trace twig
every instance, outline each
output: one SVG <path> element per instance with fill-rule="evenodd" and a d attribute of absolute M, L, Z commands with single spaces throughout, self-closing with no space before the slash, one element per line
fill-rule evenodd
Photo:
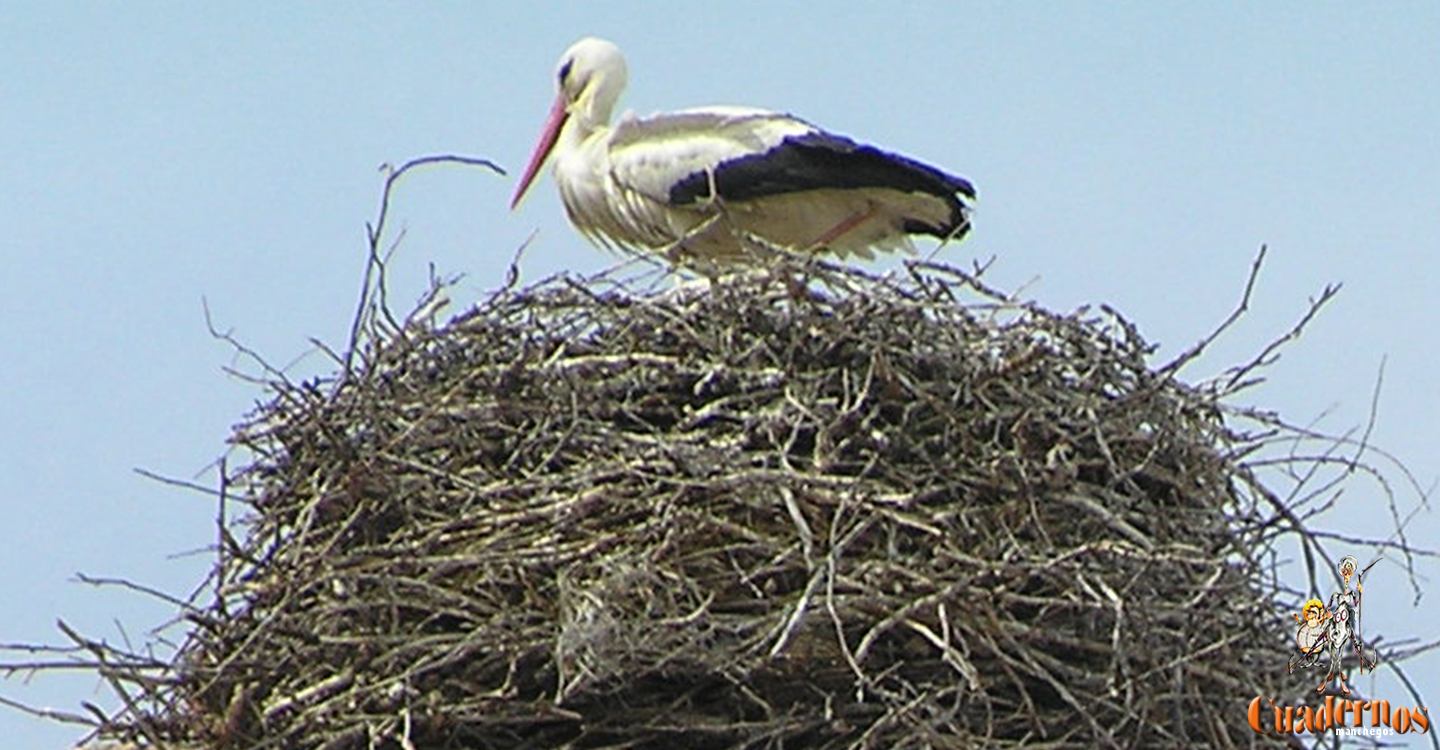
<path fill-rule="evenodd" d="M 1248 311 L 1253 292 L 1268 249 L 1266 245 L 1262 244 L 1252 263 L 1240 301 L 1223 322 L 1206 336 L 1166 364 L 1157 369 L 1156 373 L 1167 378 L 1172 376 L 1186 365 L 1200 357 L 1205 350 Z"/>
<path fill-rule="evenodd" d="M 413 169 L 442 164 L 454 164 L 483 167 L 503 176 L 505 172 L 502 168 L 487 159 L 447 154 L 427 156 L 411 159 L 397 168 L 386 167 L 386 175 L 377 216 L 373 224 L 366 224 L 368 252 L 360 297 L 353 317 L 342 369 L 346 379 L 353 376 L 354 358 L 360 346 L 361 330 L 378 284 L 383 286 L 384 262 L 380 250 L 389 214 L 391 197 L 395 186 L 399 179 Z"/>

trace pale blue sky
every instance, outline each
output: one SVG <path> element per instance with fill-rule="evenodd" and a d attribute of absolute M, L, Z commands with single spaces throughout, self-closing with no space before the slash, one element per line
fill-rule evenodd
<path fill-rule="evenodd" d="M 1406 461 L 1425 485 L 1440 476 L 1440 404 L 1435 395 L 1440 317 L 1431 289 L 1440 268 L 1440 3 L 813 3 L 376 3 L 316 4 L 49 3 L 37 1 L 0 6 L 0 509 L 0 642 L 58 641 L 57 616 L 89 633 L 117 638 L 116 619 L 136 638 L 170 614 L 164 605 L 71 582 L 75 572 L 130 578 L 173 591 L 187 591 L 208 569 L 206 555 L 175 556 L 212 540 L 212 502 L 139 478 L 136 467 L 210 483 L 204 467 L 223 451 L 228 430 L 262 394 L 221 372 L 233 356 L 205 332 L 202 296 L 219 324 L 280 364 L 308 350 L 311 336 L 338 345 L 348 325 L 362 270 L 364 225 L 374 214 L 383 163 L 444 151 L 492 158 L 514 172 L 522 167 L 551 100 L 555 58 L 580 35 L 605 35 L 628 53 L 632 86 L 620 107 L 650 111 L 725 102 L 782 109 L 972 178 L 982 194 L 972 238 L 940 256 L 957 264 L 996 256 L 989 279 L 1058 309 L 1112 303 L 1171 355 L 1209 331 L 1233 306 L 1258 245 L 1272 247 L 1250 315 L 1187 375 L 1197 379 L 1250 356 L 1293 321 L 1327 282 L 1345 289 L 1249 400 L 1337 431 L 1364 421 L 1381 358 L 1388 358 L 1374 441 Z M 561 269 L 598 270 L 612 261 L 569 230 L 547 176 L 518 214 L 505 210 L 513 182 L 473 170 L 417 172 L 396 200 L 394 219 L 409 231 L 392 269 L 395 298 L 415 298 L 430 265 L 463 274 L 459 303 L 499 284 L 512 250 L 538 227 L 524 270 L 531 280 Z M 1365 621 L 1398 636 L 1438 637 L 1433 594 L 1413 609 L 1401 569 L 1386 562 L 1370 574 Z M 91 679 L 0 680 L 0 695 L 60 708 L 113 700 Z M 0 708 L 0 735 L 8 748 L 58 749 L 76 734 Z M 1328 520 L 1344 530 L 1381 531 L 1377 488 L 1356 482 Z M 1425 513 L 1410 530 L 1416 540 L 1440 545 L 1440 522 Z M 1428 695 L 1440 696 L 1440 659 L 1415 670 Z M 315 356 L 296 366 L 300 376 L 324 370 Z"/>

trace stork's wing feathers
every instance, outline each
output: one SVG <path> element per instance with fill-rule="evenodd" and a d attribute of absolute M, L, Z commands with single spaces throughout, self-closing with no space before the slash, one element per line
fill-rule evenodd
<path fill-rule="evenodd" d="M 797 118 L 765 110 L 735 107 L 709 107 L 641 118 L 626 115 L 615 127 L 608 144 L 611 175 L 621 185 L 662 203 L 676 205 L 671 193 L 675 185 L 692 177 L 708 184 L 708 176 L 724 163 L 750 155 L 766 152 L 790 136 L 819 132 L 814 126 Z M 693 203 L 694 197 L 678 203 Z"/>
<path fill-rule="evenodd" d="M 961 233 L 968 225 L 968 200 L 977 196 L 971 182 L 914 160 L 823 131 L 816 131 L 785 137 L 781 143 L 764 153 L 740 157 L 721 164 L 714 172 L 714 188 L 724 200 L 740 201 L 809 190 L 878 188 L 943 201 L 948 208 L 948 216 L 941 224 L 912 215 L 903 222 L 904 231 L 911 233 L 926 233 L 943 238 Z M 674 185 L 671 192 L 671 203 L 679 203 L 708 198 L 711 192 L 710 179 L 693 176 Z"/>
<path fill-rule="evenodd" d="M 968 200 L 976 198 L 972 183 L 917 161 L 823 131 L 798 118 L 761 110 L 737 108 L 709 108 L 641 119 L 627 118 L 617 126 L 610 148 L 611 168 L 618 182 L 657 201 L 677 207 L 709 201 L 713 190 L 725 201 L 741 201 L 813 190 L 875 188 L 928 196 L 949 208 L 925 221 L 912 217 L 903 222 L 904 231 L 947 237 L 960 233 L 967 225 Z"/>

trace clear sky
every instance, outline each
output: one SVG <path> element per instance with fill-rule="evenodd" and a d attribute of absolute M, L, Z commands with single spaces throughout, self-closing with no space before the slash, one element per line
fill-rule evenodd
<path fill-rule="evenodd" d="M 36 0 L 0 5 L 0 533 L 0 642 L 61 642 L 57 617 L 94 636 L 140 638 L 172 612 L 163 604 L 74 582 L 75 573 L 128 578 L 174 592 L 188 591 L 207 571 L 214 502 L 137 476 L 136 467 L 209 484 L 229 430 L 264 394 L 226 373 L 233 353 L 206 332 L 202 298 L 219 326 L 282 365 L 311 350 L 310 338 L 342 343 L 360 283 L 365 222 L 373 218 L 384 163 L 445 151 L 491 158 L 512 170 L 511 180 L 460 168 L 415 173 L 398 196 L 393 217 L 408 232 L 393 264 L 392 295 L 403 302 L 419 295 L 429 266 L 464 275 L 457 304 L 498 285 L 514 248 L 539 229 L 523 264 L 526 278 L 603 268 L 613 261 L 569 230 L 547 176 L 517 214 L 505 204 L 553 96 L 553 65 L 569 43 L 589 33 L 609 37 L 628 53 L 631 88 L 620 107 L 645 112 L 711 103 L 777 108 L 972 178 L 982 195 L 972 237 L 940 257 L 961 264 L 995 257 L 989 280 L 1060 310 L 1104 302 L 1119 308 L 1170 356 L 1208 332 L 1235 304 L 1257 247 L 1271 246 L 1249 315 L 1186 375 L 1195 380 L 1250 357 L 1295 320 L 1327 282 L 1345 289 L 1247 400 L 1335 432 L 1364 423 L 1382 359 L 1386 364 L 1373 441 L 1400 457 L 1428 487 L 1440 474 L 1436 277 L 1440 275 L 1440 4 L 1429 2 L 824 3 L 735 1 L 707 3 L 53 3 Z M 1440 636 L 1434 590 L 1415 607 L 1401 567 L 1385 561 L 1366 579 L 1366 621 L 1395 638 Z M 93 678 L 0 680 L 0 695 L 73 711 L 81 700 L 115 704 Z M 1324 522 L 1347 533 L 1384 533 L 1381 493 L 1357 480 Z M 75 732 L 0 708 L 5 747 L 62 748 Z M 1440 658 L 1411 667 L 1434 708 L 1440 707 Z M 1409 528 L 1414 540 L 1440 547 L 1438 515 L 1422 512 Z M 313 354 L 294 365 L 298 377 L 326 370 Z M 1437 565 L 1421 570 L 1433 590 Z"/>

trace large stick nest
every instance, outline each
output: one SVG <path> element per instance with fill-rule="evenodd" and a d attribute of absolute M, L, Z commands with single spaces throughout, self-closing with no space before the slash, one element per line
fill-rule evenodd
<path fill-rule="evenodd" d="M 235 437 L 257 458 L 226 490 L 250 509 L 244 533 L 223 545 L 217 577 L 222 594 L 203 616 L 131 728 L 150 736 L 230 748 L 1118 747 L 1263 744 L 1236 712 L 1237 696 L 1294 694 L 1282 667 L 1287 635 L 1262 567 L 1273 536 L 1259 527 L 1263 492 L 1237 457 L 1245 442 L 1227 429 L 1217 397 L 1147 365 L 1150 348 L 1125 321 L 1107 312 L 1060 315 L 1003 300 L 955 269 L 914 264 L 896 280 L 828 270 L 822 283 L 794 269 L 736 277 L 667 293 L 634 293 L 609 281 L 563 279 L 503 292 L 442 327 L 415 322 L 366 347 L 348 374 L 331 383 L 285 386 Z"/>

